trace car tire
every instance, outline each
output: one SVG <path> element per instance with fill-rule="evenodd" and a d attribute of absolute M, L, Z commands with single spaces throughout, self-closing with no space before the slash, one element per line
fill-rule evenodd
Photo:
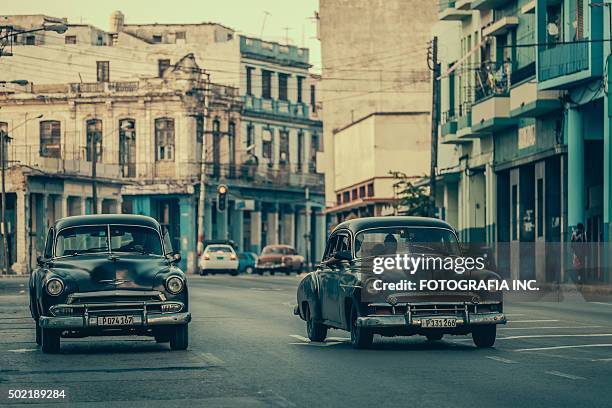
<path fill-rule="evenodd" d="M 474 327 L 472 331 L 472 338 L 475 345 L 479 348 L 488 348 L 493 346 L 495 342 L 496 338 L 496 325 L 483 325 Z"/>
<path fill-rule="evenodd" d="M 327 327 L 321 323 L 315 322 L 311 315 L 309 307 L 307 307 L 305 311 L 305 318 L 307 327 L 307 335 L 310 340 L 316 342 L 324 342 L 327 335 Z"/>
<path fill-rule="evenodd" d="M 161 334 L 157 334 L 154 336 L 156 343 L 166 343 L 170 341 L 171 335 L 166 333 L 163 334 L 159 333 Z"/>
<path fill-rule="evenodd" d="M 359 326 L 358 327 L 356 323 L 358 316 L 358 312 L 356 308 L 353 308 L 351 322 L 351 344 L 353 348 L 358 349 L 366 349 L 372 346 L 373 338 L 373 333 L 372 331 Z"/>
<path fill-rule="evenodd" d="M 229 273 L 231 276 L 237 276 L 239 274 L 238 271 L 239 270 L 230 270 Z"/>
<path fill-rule="evenodd" d="M 271 276 L 274 276 L 275 272 L 276 271 L 271 270 L 270 273 Z"/>
<path fill-rule="evenodd" d="M 59 353 L 61 346 L 60 334 L 61 334 L 59 330 L 41 328 L 41 344 L 43 353 Z"/>
<path fill-rule="evenodd" d="M 443 333 L 429 333 L 431 334 L 427 334 L 426 337 L 428 341 L 438 341 L 442 339 L 444 335 Z"/>
<path fill-rule="evenodd" d="M 38 320 L 35 320 L 35 340 L 37 345 L 40 346 L 42 345 L 42 330 L 39 324 Z"/>
<path fill-rule="evenodd" d="M 290 272 L 292 271 L 288 270 L 286 272 L 285 270 L 285 275 L 288 276 L 292 273 Z"/>
<path fill-rule="evenodd" d="M 245 273 L 248 274 L 253 274 L 254 271 L 253 268 L 254 267 L 248 266 L 245 269 Z"/>
<path fill-rule="evenodd" d="M 169 341 L 170 339 L 170 348 L 173 350 L 186 350 L 188 347 L 188 324 L 183 324 L 175 327 L 174 331 L 171 335 Z"/>
<path fill-rule="evenodd" d="M 264 272 L 263 270 L 257 270 L 257 271 L 256 273 L 261 276 L 263 276 Z"/>

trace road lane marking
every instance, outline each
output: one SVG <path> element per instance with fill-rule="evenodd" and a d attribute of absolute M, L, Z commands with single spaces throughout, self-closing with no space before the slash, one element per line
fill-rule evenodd
<path fill-rule="evenodd" d="M 302 342 L 293 342 L 288 344 L 293 345 L 301 345 L 305 346 L 322 347 L 326 347 L 333 346 L 341 344 L 343 344 L 343 342 L 323 342 L 325 343 L 313 342 L 306 343 Z"/>
<path fill-rule="evenodd" d="M 556 376 L 568 379 L 577 380 L 586 380 L 586 378 L 556 371 L 546 371 L 545 373 L 547 374 Z"/>
<path fill-rule="evenodd" d="M 601 305 L 612 306 L 612 303 L 600 302 L 587 302 L 590 303 L 599 304 Z"/>
<path fill-rule="evenodd" d="M 511 360 L 500 357 L 494 356 L 486 356 L 486 358 L 500 362 L 507 363 L 507 364 L 516 363 L 516 361 Z"/>
<path fill-rule="evenodd" d="M 293 342 L 288 344 L 293 345 L 306 345 L 318 347 L 327 347 L 345 343 L 351 340 L 347 338 L 331 337 L 327 338 L 325 342 L 313 342 L 309 339 L 299 335 L 293 334 L 288 336 L 301 341 L 299 342 Z"/>
<path fill-rule="evenodd" d="M 225 364 L 225 362 L 218 357 L 211 353 L 197 353 L 204 361 L 207 365 L 213 365 L 220 366 Z"/>
<path fill-rule="evenodd" d="M 595 344 L 573 345 L 556 346 L 529 348 L 517 349 L 511 350 L 516 352 L 535 351 L 557 350 L 562 349 L 582 348 L 599 347 L 612 347 L 612 343 L 604 343 L 602 344 Z"/>
<path fill-rule="evenodd" d="M 590 360 L 594 362 L 598 361 L 603 362 L 612 361 L 612 358 L 603 358 L 599 359 L 592 359 Z"/>
<path fill-rule="evenodd" d="M 574 329 L 595 328 L 600 328 L 605 326 L 543 326 L 541 327 L 533 326 L 531 327 L 508 327 L 498 328 L 498 330 L 525 330 L 548 329 Z"/>
<path fill-rule="evenodd" d="M 539 320 L 512 320 L 508 323 L 531 323 L 550 322 L 558 322 L 561 320 L 553 319 L 543 319 Z"/>
<path fill-rule="evenodd" d="M 497 340 L 513 340 L 517 339 L 540 338 L 549 338 L 572 337 L 612 337 L 612 333 L 604 333 L 600 334 L 561 334 L 539 335 L 524 335 L 518 336 L 498 337 Z"/>
<path fill-rule="evenodd" d="M 9 352 L 19 353 L 34 352 L 38 350 L 36 349 L 27 349 L 23 348 L 25 349 L 18 349 L 6 350 Z"/>

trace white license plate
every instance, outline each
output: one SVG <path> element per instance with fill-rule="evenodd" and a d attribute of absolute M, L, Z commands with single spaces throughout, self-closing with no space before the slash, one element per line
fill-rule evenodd
<path fill-rule="evenodd" d="M 135 321 L 134 316 L 119 315 L 121 316 L 98 316 L 97 321 L 98 326 L 123 326 L 134 325 Z"/>
<path fill-rule="evenodd" d="M 421 318 L 421 327 L 426 328 L 451 328 L 456 327 L 457 323 L 457 318 Z"/>

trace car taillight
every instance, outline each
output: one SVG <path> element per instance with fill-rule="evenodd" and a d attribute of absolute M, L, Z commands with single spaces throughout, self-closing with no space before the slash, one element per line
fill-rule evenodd
<path fill-rule="evenodd" d="M 235 254 L 231 254 L 230 257 L 231 260 L 236 260 L 236 255 Z"/>
<path fill-rule="evenodd" d="M 210 260 L 210 258 L 209 254 L 205 254 L 204 256 L 204 260 Z"/>

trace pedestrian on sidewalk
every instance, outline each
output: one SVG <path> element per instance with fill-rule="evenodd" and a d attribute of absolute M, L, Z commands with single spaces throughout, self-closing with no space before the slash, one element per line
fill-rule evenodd
<path fill-rule="evenodd" d="M 574 282 L 580 284 L 584 283 L 585 260 L 586 256 L 586 249 L 585 244 L 587 240 L 585 229 L 583 223 L 578 223 L 572 234 L 571 239 L 572 259 L 572 263 L 574 270 L 573 278 Z"/>

